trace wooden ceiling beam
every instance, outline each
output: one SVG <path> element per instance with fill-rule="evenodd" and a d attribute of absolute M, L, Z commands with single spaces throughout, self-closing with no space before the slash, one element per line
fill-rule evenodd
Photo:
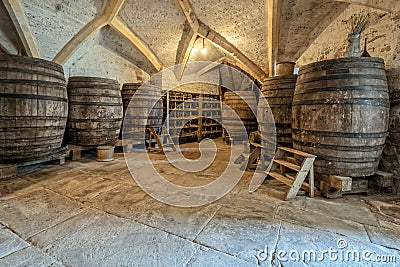
<path fill-rule="evenodd" d="M 184 29 L 183 30 L 181 39 L 178 45 L 175 64 L 174 70 L 176 78 L 179 80 L 181 79 L 192 50 L 195 44 L 196 40 L 198 36 L 198 33 L 193 30 L 189 24 L 190 23 L 185 23 Z"/>
<path fill-rule="evenodd" d="M 201 22 L 197 17 L 189 1 L 190 0 L 178 0 L 180 6 L 184 15 L 185 15 L 187 21 L 192 30 L 190 31 L 184 29 L 184 31 L 180 43 L 178 47 L 176 65 L 183 64 L 181 68 L 176 68 L 177 77 L 179 77 L 180 72 L 177 73 L 177 70 L 183 72 L 185 66 L 189 59 L 191 50 L 198 36 L 208 39 L 216 46 L 226 52 L 232 54 L 234 58 L 240 62 L 242 66 L 245 66 L 247 72 L 262 80 L 268 75 L 263 70 L 220 34 Z"/>
<path fill-rule="evenodd" d="M 160 71 L 163 67 L 161 62 L 159 59 L 145 42 L 138 36 L 122 21 L 117 17 L 115 17 L 111 22 L 110 24 L 112 28 L 119 32 L 141 51 L 149 61 L 150 61 L 157 71 Z"/>
<path fill-rule="evenodd" d="M 63 66 L 71 57 L 76 51 L 90 36 L 98 31 L 105 26 L 111 23 L 117 15 L 124 4 L 125 0 L 108 0 L 101 14 L 99 15 L 82 28 L 59 52 L 55 57 L 53 61 Z"/>
<path fill-rule="evenodd" d="M 178 0 L 178 2 L 184 15 L 185 15 L 187 21 L 194 30 L 195 32 L 199 27 L 199 21 L 189 1 L 190 0 Z"/>
<path fill-rule="evenodd" d="M 26 53 L 29 56 L 39 58 L 40 56 L 39 51 L 26 17 L 24 13 L 21 5 L 19 0 L 2 0 L 12 21 L 16 30 L 23 45 Z"/>
<path fill-rule="evenodd" d="M 282 0 L 266 0 L 267 16 L 267 29 L 268 51 L 269 77 L 275 76 L 275 66 L 278 60 L 279 44 L 280 24 L 282 4 Z"/>
<path fill-rule="evenodd" d="M 373 8 L 378 9 L 389 12 L 399 12 L 400 10 L 400 1 L 396 0 L 347 0 L 336 0 L 336 1 L 359 5 Z"/>
<path fill-rule="evenodd" d="M 0 30 L 0 48 L 4 51 L 9 54 L 13 54 L 15 55 L 19 53 L 18 49 L 14 43 L 4 32 Z"/>
<path fill-rule="evenodd" d="M 201 22 L 200 21 L 199 36 L 200 36 L 209 40 L 216 46 L 222 50 L 232 55 L 233 58 L 236 60 L 236 65 L 240 63 L 241 67 L 239 67 L 252 75 L 257 79 L 261 81 L 265 79 L 267 75 L 262 69 L 245 55 L 236 47 L 227 40 L 220 34 Z"/>
<path fill-rule="evenodd" d="M 182 11 L 186 18 L 186 22 L 183 28 L 182 35 L 178 45 L 177 50 L 174 71 L 176 77 L 179 81 L 182 78 L 185 68 L 190 57 L 191 52 L 198 36 L 199 26 L 200 23 L 189 1 L 187 0 L 178 0 L 180 6 Z"/>

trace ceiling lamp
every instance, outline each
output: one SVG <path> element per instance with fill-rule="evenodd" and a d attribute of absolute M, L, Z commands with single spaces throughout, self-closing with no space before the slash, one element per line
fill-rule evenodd
<path fill-rule="evenodd" d="M 201 50 L 201 52 L 204 56 L 207 52 L 207 48 L 205 46 L 205 40 L 203 37 L 203 46 Z"/>

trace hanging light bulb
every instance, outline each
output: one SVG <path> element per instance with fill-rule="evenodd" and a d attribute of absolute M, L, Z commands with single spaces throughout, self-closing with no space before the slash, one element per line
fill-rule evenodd
<path fill-rule="evenodd" d="M 205 46 L 204 40 L 205 41 L 203 37 L 203 46 L 201 50 L 201 52 L 203 55 L 207 53 L 207 48 Z"/>

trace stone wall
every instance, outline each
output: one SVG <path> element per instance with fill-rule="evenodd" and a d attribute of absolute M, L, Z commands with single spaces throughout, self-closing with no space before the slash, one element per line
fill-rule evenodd
<path fill-rule="evenodd" d="M 199 74 L 194 71 L 206 66 L 208 63 L 197 63 L 195 64 L 188 64 L 187 68 L 189 72 L 187 75 L 185 71 L 185 73 L 181 80 L 177 79 L 174 72 L 174 68 L 169 68 L 162 71 L 162 86 L 164 90 L 171 89 L 180 91 L 193 93 L 204 94 L 218 95 L 218 85 L 220 78 L 219 71 L 217 68 L 202 75 L 197 75 Z"/>
<path fill-rule="evenodd" d="M 135 82 L 142 82 L 148 79 L 149 75 L 130 62 L 126 60 L 98 44 L 96 44 L 85 53 L 78 57 L 75 57 L 67 63 L 64 68 L 67 77 L 74 76 L 89 76 L 109 78 L 118 80 L 121 84 Z"/>
<path fill-rule="evenodd" d="M 70 0 L 21 0 L 21 4 L 31 30 L 37 44 L 39 52 L 42 58 L 49 60 L 52 60 L 65 44 L 99 13 L 103 10 L 104 0 L 82 0 L 78 1 Z"/>
<path fill-rule="evenodd" d="M 400 49 L 398 42 L 400 38 L 400 15 L 379 10 L 355 5 L 350 5 L 333 23 L 326 28 L 323 32 L 303 54 L 297 61 L 297 65 L 300 66 L 317 61 L 337 58 L 345 56 L 347 42 L 348 26 L 345 22 L 354 14 L 367 13 L 371 20 L 371 24 L 361 37 L 363 46 L 364 38 L 368 38 L 367 45 L 367 50 L 371 56 L 385 59 L 387 69 L 400 68 L 400 59 L 399 55 Z"/>

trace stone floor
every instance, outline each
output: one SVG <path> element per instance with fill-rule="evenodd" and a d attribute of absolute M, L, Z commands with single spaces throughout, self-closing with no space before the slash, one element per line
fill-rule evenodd
<path fill-rule="evenodd" d="M 272 196 L 274 191 L 286 189 L 272 180 L 265 183 L 253 194 L 247 190 L 252 173 L 247 171 L 236 187 L 223 198 L 207 206 L 192 208 L 173 207 L 154 200 L 137 185 L 127 168 L 122 152 L 112 163 L 96 162 L 94 155 L 88 154 L 79 161 L 68 161 L 63 165 L 43 165 L 27 168 L 26 173 L 5 181 L 0 181 L 0 266 L 400 266 L 400 195 L 376 196 L 355 195 L 333 200 L 316 197 L 299 196 L 293 201 L 282 201 Z M 171 180 L 188 186 L 208 183 L 218 172 L 213 165 L 200 174 L 193 173 L 182 175 L 166 164 L 163 155 L 152 155 L 153 162 L 161 172 Z M 222 154 L 230 152 L 227 146 L 218 140 L 217 145 Z M 218 166 L 225 166 L 223 157 L 217 157 L 215 161 Z M 196 151 L 185 156 L 196 158 Z"/>

